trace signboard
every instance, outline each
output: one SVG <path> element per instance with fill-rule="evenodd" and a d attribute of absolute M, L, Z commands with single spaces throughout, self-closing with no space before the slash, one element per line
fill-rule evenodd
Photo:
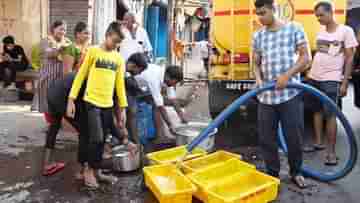
<path fill-rule="evenodd" d="M 276 6 L 276 13 L 278 17 L 279 18 L 284 21 L 287 22 L 294 20 L 295 13 L 295 9 L 294 5 L 293 0 L 278 0 Z"/>

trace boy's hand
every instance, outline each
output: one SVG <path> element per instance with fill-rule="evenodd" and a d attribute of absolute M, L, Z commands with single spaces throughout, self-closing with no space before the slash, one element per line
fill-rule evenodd
<path fill-rule="evenodd" d="M 73 118 L 75 117 L 75 113 L 76 109 L 75 104 L 73 99 L 69 99 L 68 101 L 66 114 L 69 118 Z"/>
<path fill-rule="evenodd" d="M 188 119 L 184 116 L 182 116 L 181 121 L 183 124 L 188 124 L 189 123 Z"/>
<path fill-rule="evenodd" d="M 118 126 L 121 130 L 122 129 L 126 128 L 126 114 L 125 109 L 122 109 L 118 111 L 118 122 L 117 120 L 118 124 Z"/>

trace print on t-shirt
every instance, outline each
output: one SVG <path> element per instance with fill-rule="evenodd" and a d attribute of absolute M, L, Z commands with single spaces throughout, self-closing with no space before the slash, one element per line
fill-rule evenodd
<path fill-rule="evenodd" d="M 96 64 L 96 68 L 108 69 L 111 70 L 116 71 L 117 65 L 115 62 L 109 60 L 103 59 L 97 59 Z"/>
<path fill-rule="evenodd" d="M 333 41 L 323 40 L 319 39 L 318 41 L 317 39 L 317 47 L 318 47 L 317 51 L 334 56 L 336 56 L 341 53 L 343 53 L 345 45 L 344 42 L 339 41 L 335 40 Z"/>

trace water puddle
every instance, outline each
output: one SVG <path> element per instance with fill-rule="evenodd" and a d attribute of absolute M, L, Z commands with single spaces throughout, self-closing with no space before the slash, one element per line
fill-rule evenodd
<path fill-rule="evenodd" d="M 30 193 L 30 192 L 26 190 L 24 190 L 14 193 L 6 193 L 2 195 L 0 195 L 0 202 L 3 203 L 19 203 L 24 201 L 29 197 Z"/>
<path fill-rule="evenodd" d="M 23 182 L 25 183 L 16 183 L 15 185 L 6 187 L 1 189 L 0 188 L 0 192 L 10 192 L 23 189 L 26 189 L 32 186 L 33 185 L 35 184 L 32 182 L 25 182 L 27 183 Z"/>

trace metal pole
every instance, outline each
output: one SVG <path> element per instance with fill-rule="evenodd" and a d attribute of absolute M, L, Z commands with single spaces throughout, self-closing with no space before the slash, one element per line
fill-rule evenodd
<path fill-rule="evenodd" d="M 168 37 L 167 42 L 168 40 L 167 55 L 167 63 L 168 65 L 172 64 L 173 60 L 172 53 L 172 44 L 173 26 L 173 20 L 174 10 L 174 6 L 176 2 L 175 1 L 177 0 L 168 0 L 167 17 L 168 33 Z"/>

